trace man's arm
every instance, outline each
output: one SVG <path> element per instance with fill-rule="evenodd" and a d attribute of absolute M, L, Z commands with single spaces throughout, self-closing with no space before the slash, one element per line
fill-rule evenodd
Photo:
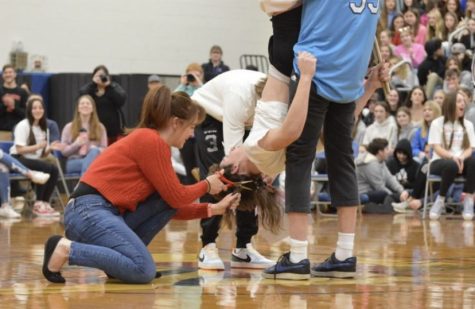
<path fill-rule="evenodd" d="M 389 63 L 382 63 L 372 67 L 369 71 L 368 78 L 365 82 L 364 87 L 364 92 L 363 96 L 359 98 L 356 102 L 355 114 L 355 118 L 359 115 L 365 106 L 368 101 L 376 90 L 382 86 L 381 83 L 389 80 Z"/>

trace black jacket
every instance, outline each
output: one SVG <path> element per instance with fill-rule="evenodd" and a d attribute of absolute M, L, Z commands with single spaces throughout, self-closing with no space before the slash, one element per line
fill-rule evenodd
<path fill-rule="evenodd" d="M 125 118 L 121 109 L 121 107 L 125 104 L 126 98 L 125 90 L 118 84 L 116 82 L 112 82 L 106 89 L 104 95 L 99 97 L 96 95 L 97 87 L 96 83 L 90 82 L 82 87 L 79 92 L 80 95 L 88 94 L 95 100 L 98 116 L 101 123 L 105 126 L 108 137 L 115 137 L 123 133 L 123 129 L 125 126 Z"/>
<path fill-rule="evenodd" d="M 406 139 L 401 139 L 398 143 L 394 151 L 394 155 L 388 160 L 387 165 L 389 170 L 397 179 L 405 189 L 409 189 L 413 188 L 416 177 L 417 172 L 419 168 L 419 164 L 413 159 L 412 152 L 412 148 L 410 142 Z M 404 165 L 398 160 L 396 155 L 398 151 L 405 153 L 408 157 L 408 162 Z"/>
<path fill-rule="evenodd" d="M 434 58 L 434 54 L 441 46 L 439 41 L 431 40 L 425 43 L 425 48 L 427 55 L 426 59 L 421 63 L 418 69 L 418 73 L 417 73 L 420 85 L 422 86 L 426 85 L 427 81 L 427 77 L 429 73 L 433 72 L 443 79 L 445 75 L 445 61 L 444 57 Z"/>
<path fill-rule="evenodd" d="M 230 68 L 222 62 L 218 65 L 219 66 L 214 67 L 210 59 L 208 63 L 203 63 L 202 66 L 204 73 L 204 82 L 207 82 L 212 79 L 218 75 L 222 73 L 230 70 Z"/>

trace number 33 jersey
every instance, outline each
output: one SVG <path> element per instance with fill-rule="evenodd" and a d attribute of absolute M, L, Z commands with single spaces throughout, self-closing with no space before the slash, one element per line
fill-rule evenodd
<path fill-rule="evenodd" d="M 302 24 L 298 42 L 294 47 L 294 52 L 307 51 L 316 56 L 318 60 L 318 66 L 313 80 L 319 95 L 333 102 L 344 103 L 352 102 L 361 97 L 364 91 L 363 83 L 367 70 L 373 46 L 380 9 L 380 1 L 376 0 L 303 0 Z M 296 61 L 294 61 L 294 70 L 298 72 Z"/>

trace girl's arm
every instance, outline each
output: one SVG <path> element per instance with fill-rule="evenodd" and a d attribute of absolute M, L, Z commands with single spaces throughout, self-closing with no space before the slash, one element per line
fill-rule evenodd
<path fill-rule="evenodd" d="M 448 159 L 449 160 L 454 158 L 453 154 L 448 150 L 444 149 L 440 144 L 434 144 L 430 146 L 432 146 L 436 154 L 440 157 L 444 159 Z"/>
<path fill-rule="evenodd" d="M 298 84 L 296 93 L 293 99 L 292 103 L 281 127 L 270 129 L 264 137 L 259 142 L 259 146 L 266 150 L 273 151 L 283 149 L 300 137 L 304 127 L 307 116 L 308 108 L 309 95 L 312 84 L 312 80 L 315 73 L 317 60 L 314 56 L 307 52 L 300 52 L 298 56 L 298 66 L 300 70 L 300 79 Z"/>

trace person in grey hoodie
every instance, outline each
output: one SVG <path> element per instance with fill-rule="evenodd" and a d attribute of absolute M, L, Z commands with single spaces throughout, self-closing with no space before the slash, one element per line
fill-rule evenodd
<path fill-rule="evenodd" d="M 383 204 L 387 196 L 392 196 L 395 201 L 404 201 L 408 198 L 409 194 L 397 180 L 395 176 L 391 174 L 385 162 L 389 154 L 388 140 L 380 138 L 374 138 L 367 147 L 367 152 L 359 154 L 355 162 L 356 166 L 359 194 L 367 194 L 371 203 Z"/>

